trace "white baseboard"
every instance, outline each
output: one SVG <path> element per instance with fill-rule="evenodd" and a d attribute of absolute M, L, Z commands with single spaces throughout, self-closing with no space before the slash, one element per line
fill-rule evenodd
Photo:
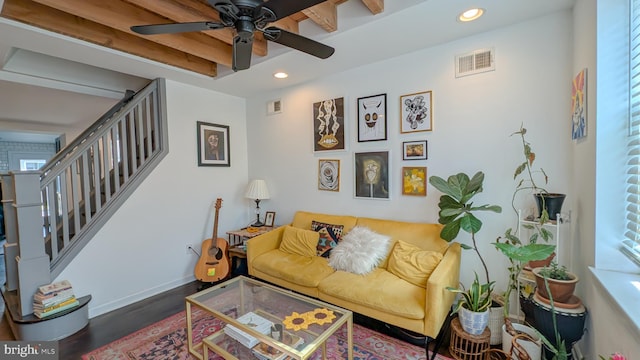
<path fill-rule="evenodd" d="M 163 292 L 167 291 L 195 280 L 192 274 L 183 278 L 159 285 L 149 289 L 145 289 L 144 291 L 127 296 L 123 298 L 93 307 L 92 305 L 89 309 L 89 317 L 90 319 L 109 312 L 145 299 Z"/>

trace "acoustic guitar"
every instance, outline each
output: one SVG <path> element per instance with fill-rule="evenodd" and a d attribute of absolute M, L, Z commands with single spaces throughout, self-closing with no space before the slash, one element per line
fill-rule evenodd
<path fill-rule="evenodd" d="M 218 198 L 215 204 L 215 213 L 212 238 L 204 240 L 202 243 L 200 259 L 196 263 L 194 272 L 197 279 L 203 282 L 216 282 L 228 277 L 230 270 L 230 263 L 227 255 L 228 245 L 226 240 L 217 236 L 218 222 L 219 211 L 221 207 L 222 199 Z"/>

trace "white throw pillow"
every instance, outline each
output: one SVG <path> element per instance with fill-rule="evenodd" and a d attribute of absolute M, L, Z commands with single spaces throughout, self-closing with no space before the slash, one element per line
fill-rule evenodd
<path fill-rule="evenodd" d="M 358 274 L 365 274 L 371 271 L 384 260 L 388 252 L 390 237 L 375 232 L 365 227 L 356 226 L 343 236 L 341 240 L 338 244 L 331 252 L 329 264 L 333 269 L 346 271 Z"/>

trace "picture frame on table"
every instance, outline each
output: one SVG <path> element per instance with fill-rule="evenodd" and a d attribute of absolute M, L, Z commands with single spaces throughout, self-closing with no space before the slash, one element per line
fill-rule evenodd
<path fill-rule="evenodd" d="M 275 218 L 276 212 L 272 211 L 267 211 L 265 214 L 265 226 L 269 227 L 273 227 L 275 222 Z"/>
<path fill-rule="evenodd" d="M 358 127 L 358 142 L 379 141 L 387 140 L 386 94 L 381 94 L 372 96 L 362 97 L 357 99 Z"/>
<path fill-rule="evenodd" d="M 389 151 L 374 151 L 370 152 L 360 152 L 354 153 L 355 192 L 355 198 L 390 200 L 390 179 L 389 175 L 390 163 L 390 158 Z"/>
<path fill-rule="evenodd" d="M 402 195 L 419 196 L 426 196 L 427 182 L 427 167 L 402 167 Z"/>
<path fill-rule="evenodd" d="M 432 91 L 424 91 L 400 96 L 400 109 L 401 133 L 408 133 L 428 131 L 432 131 L 433 123 Z"/>
<path fill-rule="evenodd" d="M 428 155 L 427 140 L 419 140 L 417 141 L 407 141 L 403 142 L 403 160 L 428 160 Z"/>
<path fill-rule="evenodd" d="M 197 121 L 197 136 L 198 166 L 221 166 L 230 167 L 230 143 L 229 126 Z"/>

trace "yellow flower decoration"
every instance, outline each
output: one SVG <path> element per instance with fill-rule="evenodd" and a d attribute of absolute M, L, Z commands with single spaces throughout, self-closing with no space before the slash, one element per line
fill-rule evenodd
<path fill-rule="evenodd" d="M 311 321 L 319 325 L 328 324 L 332 322 L 336 318 L 335 314 L 331 310 L 324 308 L 318 308 L 308 313 Z"/>
<path fill-rule="evenodd" d="M 311 322 L 309 317 L 309 313 L 300 314 L 294 311 L 291 315 L 285 317 L 283 323 L 286 329 L 292 329 L 295 331 L 304 330 L 308 328 L 308 326 Z"/>

